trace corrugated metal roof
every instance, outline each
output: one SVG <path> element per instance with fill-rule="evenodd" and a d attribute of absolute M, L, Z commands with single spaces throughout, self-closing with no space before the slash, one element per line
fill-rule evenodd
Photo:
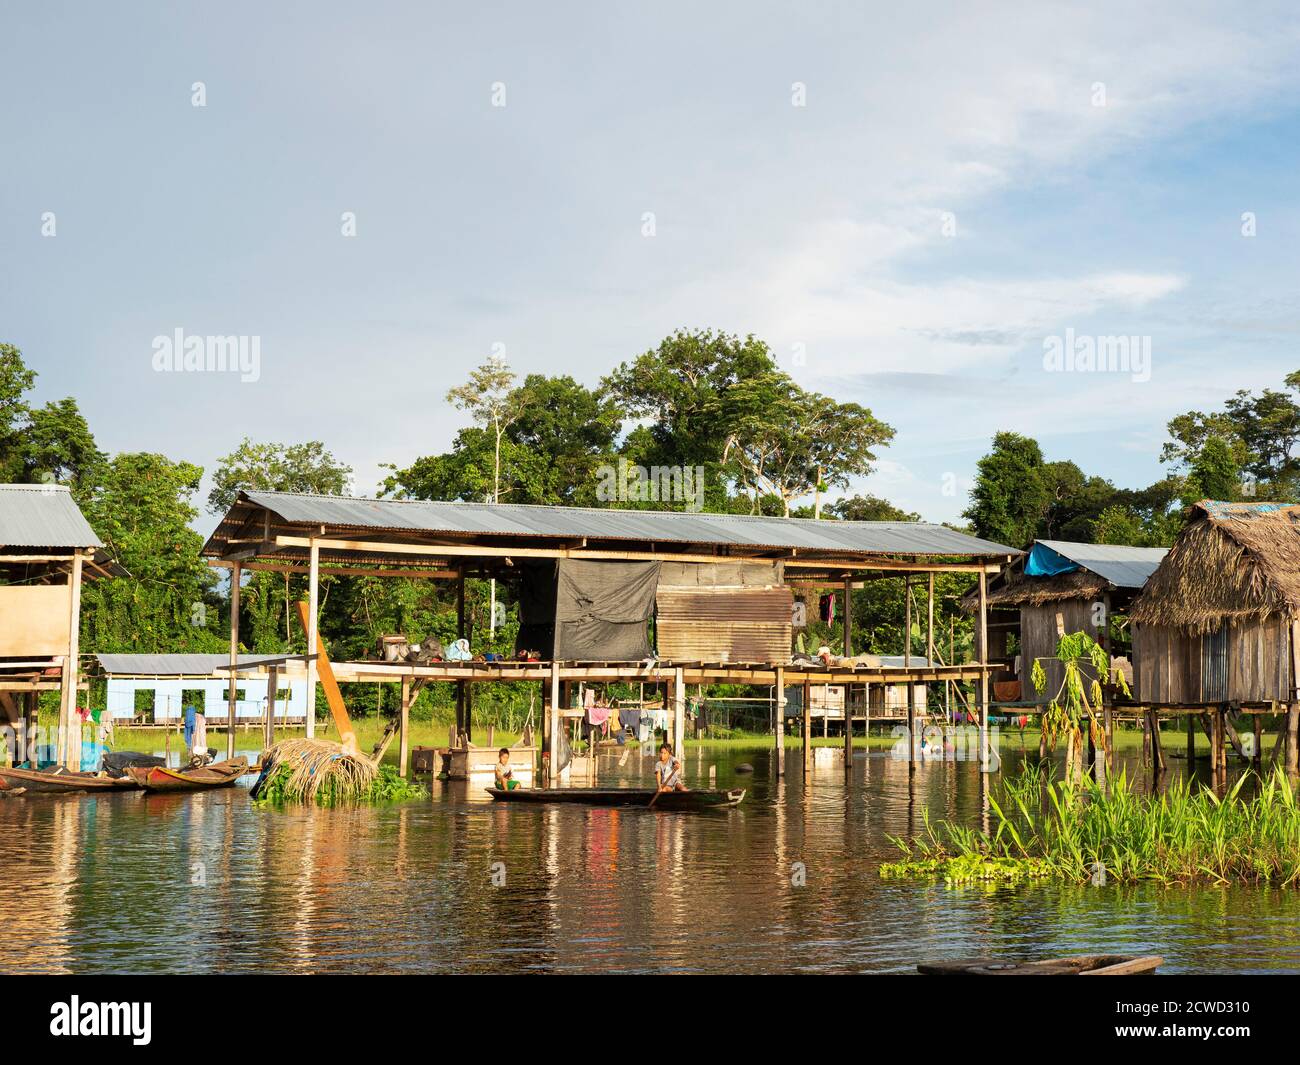
<path fill-rule="evenodd" d="M 229 654 L 187 653 L 128 654 L 97 654 L 96 658 L 105 674 L 127 677 L 211 677 L 218 668 L 228 666 Z M 236 659 L 241 666 L 273 661 L 280 661 L 284 656 L 242 654 Z"/>
<path fill-rule="evenodd" d="M 101 543 L 73 500 L 68 488 L 60 485 L 0 484 L 0 547 L 97 548 Z"/>
<path fill-rule="evenodd" d="M 1037 540 L 1043 545 L 1103 578 L 1118 588 L 1142 588 L 1168 552 L 1166 548 L 1146 548 L 1117 545 L 1091 544 L 1051 540 Z"/>
<path fill-rule="evenodd" d="M 722 514 L 483 503 L 382 500 L 294 493 L 248 492 L 242 496 L 291 523 L 419 533 L 596 539 L 727 545 L 862 554 L 909 554 L 989 556 L 1020 554 L 1017 549 L 960 533 L 939 525 L 915 522 L 851 522 Z"/>

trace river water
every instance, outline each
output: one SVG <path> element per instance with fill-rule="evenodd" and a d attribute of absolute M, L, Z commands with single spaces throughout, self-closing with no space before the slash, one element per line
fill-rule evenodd
<path fill-rule="evenodd" d="M 494 804 L 475 787 L 433 782 L 431 799 L 383 807 L 333 809 L 253 807 L 244 786 L 202 794 L 16 798 L 0 801 L 0 972 L 907 972 L 922 960 L 974 956 L 1037 958 L 1072 953 L 1153 953 L 1165 956 L 1164 972 L 1300 971 L 1300 893 L 1268 889 L 1044 886 L 962 887 L 880 880 L 878 865 L 898 855 L 887 837 L 921 831 L 925 814 L 979 824 L 983 808 L 979 776 L 971 762 L 922 764 L 914 775 L 888 751 L 856 752 L 848 784 L 837 751 L 805 781 L 798 752 L 787 754 L 787 776 L 775 786 L 769 750 L 688 749 L 687 780 L 707 786 L 711 766 L 720 786 L 749 788 L 741 808 L 713 813 Z M 603 756 L 601 785 L 648 781 L 651 763 L 632 751 L 620 767 L 617 752 Z M 734 773 L 742 761 L 754 765 L 753 776 Z"/>

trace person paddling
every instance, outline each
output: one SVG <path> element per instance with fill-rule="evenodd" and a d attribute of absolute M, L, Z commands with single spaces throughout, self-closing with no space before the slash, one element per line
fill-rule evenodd
<path fill-rule="evenodd" d="M 655 771 L 658 791 L 688 791 L 682 779 L 682 762 L 673 756 L 671 748 L 666 743 L 660 746 L 658 759 L 655 765 Z"/>

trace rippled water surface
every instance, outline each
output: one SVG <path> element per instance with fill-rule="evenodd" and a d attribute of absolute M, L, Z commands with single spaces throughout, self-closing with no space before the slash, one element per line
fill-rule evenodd
<path fill-rule="evenodd" d="M 1251 888 L 963 887 L 881 881 L 878 864 L 897 855 L 887 836 L 920 831 L 925 813 L 979 824 L 983 808 L 979 775 L 971 763 L 929 764 L 914 775 L 885 752 L 856 752 L 849 784 L 840 762 L 814 769 L 806 784 L 797 752 L 788 754 L 788 776 L 774 787 L 769 750 L 689 750 L 686 759 L 691 783 L 706 784 L 713 766 L 720 785 L 750 788 L 742 808 L 695 814 L 560 806 L 502 806 L 462 784 L 433 784 L 433 799 L 388 807 L 332 810 L 254 808 L 244 787 L 187 796 L 143 795 L 17 798 L 0 801 L 0 927 L 4 933 L 3 971 L 86 972 L 795 971 L 912 971 L 919 960 L 978 955 L 1029 958 L 1084 952 L 1159 953 L 1167 971 L 1300 971 L 1300 893 Z M 601 782 L 648 780 L 650 763 L 632 752 L 620 768 L 616 754 L 605 756 Z M 503 863 L 504 887 L 492 884 L 494 863 Z M 753 763 L 753 777 L 734 775 L 740 762 Z M 806 884 L 795 884 L 795 863 L 804 863 Z"/>

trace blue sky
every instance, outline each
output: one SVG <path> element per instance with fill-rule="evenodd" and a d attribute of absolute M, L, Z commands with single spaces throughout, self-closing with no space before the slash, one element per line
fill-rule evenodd
<path fill-rule="evenodd" d="M 517 372 L 571 373 L 588 384 L 681 325 L 761 335 L 803 385 L 865 404 L 898 430 L 866 488 L 936 521 L 958 518 L 976 461 L 1001 428 L 1035 435 L 1048 453 L 1132 487 L 1157 478 L 1164 423 L 1177 412 L 1216 405 L 1237 388 L 1275 387 L 1296 368 L 1300 25 L 1284 4 L 968 5 L 776 4 L 534 5 L 338 4 L 179 6 L 14 3 L 0 17 L 0 338 L 18 344 L 40 375 L 38 399 L 75 395 L 106 450 L 157 450 L 210 467 L 244 436 L 287 441 L 318 438 L 356 469 L 356 491 L 373 491 L 381 465 L 445 450 L 464 417 L 444 403 L 445 391 L 499 344 Z M 176 331 L 261 338 L 259 379 L 154 372 L 152 339 Z M 1065 333 L 1150 337 L 1151 375 L 1045 372 L 1043 341 Z M 1255 213 L 1257 235 L 1242 237 L 1242 212 Z M 356 237 L 341 235 L 343 212 L 356 214 Z M 192 84 L 202 81 L 207 106 L 192 107 Z M 505 85 L 505 107 L 493 107 L 493 84 Z"/>

